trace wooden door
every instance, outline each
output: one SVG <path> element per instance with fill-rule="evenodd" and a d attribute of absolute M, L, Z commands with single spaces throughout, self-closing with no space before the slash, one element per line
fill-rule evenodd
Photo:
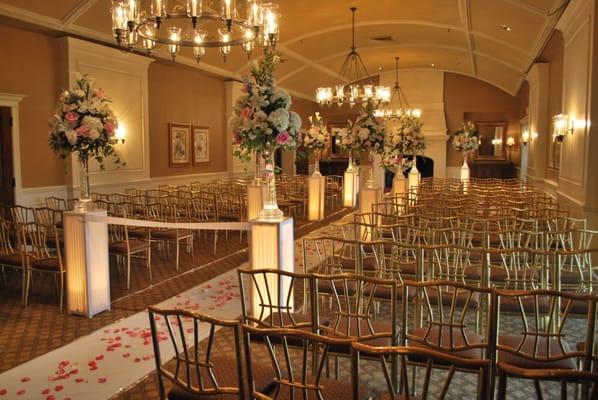
<path fill-rule="evenodd" d="M 7 207 L 13 206 L 15 202 L 14 189 L 15 183 L 14 179 L 12 147 L 12 124 L 11 109 L 7 107 L 0 107 L 0 163 L 1 167 L 0 176 L 0 205 Z"/>

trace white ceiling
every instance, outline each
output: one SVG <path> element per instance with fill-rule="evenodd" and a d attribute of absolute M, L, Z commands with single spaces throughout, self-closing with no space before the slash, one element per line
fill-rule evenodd
<path fill-rule="evenodd" d="M 468 75 L 488 82 L 512 94 L 518 90 L 527 70 L 551 35 L 560 12 L 549 14 L 559 9 L 565 0 L 302 0 L 279 0 L 281 19 L 280 43 L 277 48 L 287 61 L 277 70 L 278 82 L 300 96 L 313 99 L 314 90 L 319 86 L 335 84 L 340 67 L 350 47 L 351 33 L 351 19 L 350 6 L 357 6 L 357 23 L 356 40 L 358 48 L 371 74 L 394 69 L 394 56 L 400 56 L 402 69 L 435 69 Z M 114 43 L 111 33 L 110 0 L 0 0 L 0 14 L 18 20 L 59 32 L 63 32 L 107 43 Z M 199 66 L 187 52 L 176 58 L 178 62 L 195 66 L 224 77 L 237 78 L 247 71 L 247 58 L 241 49 L 235 49 L 225 64 L 217 50 L 208 50 Z M 376 41 L 371 38 L 390 37 L 391 41 Z M 510 26 L 511 32 L 506 31 L 501 25 Z"/>

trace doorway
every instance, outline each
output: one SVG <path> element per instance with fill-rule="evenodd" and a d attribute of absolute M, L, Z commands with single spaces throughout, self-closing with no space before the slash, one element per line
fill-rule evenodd
<path fill-rule="evenodd" d="M 12 116 L 10 107 L 0 107 L 0 163 L 1 167 L 0 176 L 0 205 L 7 207 L 15 206 L 15 183 L 13 167 L 12 140 Z"/>

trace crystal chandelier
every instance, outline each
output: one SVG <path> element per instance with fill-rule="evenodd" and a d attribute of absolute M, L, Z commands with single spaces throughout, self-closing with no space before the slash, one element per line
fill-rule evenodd
<path fill-rule="evenodd" d="M 333 87 L 319 87 L 316 91 L 316 98 L 319 104 L 324 104 L 328 105 L 336 103 L 340 106 L 348 103 L 351 107 L 357 103 L 363 103 L 367 101 L 372 101 L 376 104 L 387 103 L 390 99 L 390 88 L 383 86 L 376 86 L 371 83 L 370 76 L 360 55 L 356 50 L 355 39 L 355 17 L 356 7 L 351 7 L 352 15 L 352 44 L 351 49 L 344 61 L 340 71 L 340 82 Z M 362 85 L 358 84 L 359 80 L 368 82 Z"/>
<path fill-rule="evenodd" d="M 391 93 L 389 102 L 385 105 L 377 110 L 376 109 L 375 115 L 387 119 L 399 118 L 404 115 L 419 118 L 421 117 L 421 109 L 417 108 L 410 108 L 406 98 L 398 82 L 399 64 L 399 57 L 395 57 L 395 83 Z"/>
<path fill-rule="evenodd" d="M 240 0 L 173 0 L 174 6 L 168 8 L 168 0 L 151 0 L 149 10 L 142 10 L 141 5 L 142 0 L 112 0 L 112 30 L 118 45 L 132 50 L 140 43 L 147 52 L 151 53 L 158 44 L 165 45 L 173 60 L 183 47 L 192 48 L 194 56 L 198 62 L 205 53 L 206 48 L 218 48 L 225 61 L 234 46 L 241 46 L 249 57 L 257 44 L 264 49 L 273 49 L 276 45 L 279 33 L 278 26 L 278 5 L 271 3 L 262 4 L 260 0 L 243 0 L 244 7 L 236 7 Z"/>

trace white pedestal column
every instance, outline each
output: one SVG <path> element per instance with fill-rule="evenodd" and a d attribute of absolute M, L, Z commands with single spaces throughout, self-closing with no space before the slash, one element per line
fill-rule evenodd
<path fill-rule="evenodd" d="M 264 197 L 264 192 L 265 188 L 264 185 L 253 182 L 247 186 L 248 201 L 247 204 L 247 220 L 251 221 L 257 218 L 263 207 Z"/>
<path fill-rule="evenodd" d="M 378 203 L 382 201 L 382 197 L 383 191 L 381 188 L 376 187 L 374 188 L 362 188 L 359 195 L 360 199 L 359 204 L 360 202 L 360 211 L 363 213 L 368 213 L 372 212 L 372 206 L 374 203 Z"/>
<path fill-rule="evenodd" d="M 99 313 L 110 309 L 110 287 L 108 241 L 108 228 L 107 223 L 90 221 L 86 216 L 107 216 L 105 209 L 85 212 L 68 211 L 64 213 L 64 224 L 67 290 L 67 309 L 70 314 L 84 315 L 90 318 Z"/>
<path fill-rule="evenodd" d="M 393 178 L 392 193 L 395 196 L 399 196 L 405 194 L 407 191 L 408 181 L 401 172 L 397 172 Z"/>
<path fill-rule="evenodd" d="M 265 221 L 255 220 L 251 222 L 252 227 L 250 238 L 250 265 L 252 269 L 273 269 L 290 272 L 294 272 L 294 223 L 293 219 L 288 217 L 277 221 Z M 293 300 L 288 297 L 291 293 L 290 278 L 283 276 L 279 286 L 272 275 L 272 282 L 268 282 L 268 287 L 272 293 L 273 288 L 280 287 L 280 289 L 271 302 L 272 305 L 293 304 Z M 260 305 L 261 301 L 257 293 L 250 294 L 252 301 L 252 309 L 253 315 L 258 315 L 261 309 Z M 266 284 L 262 276 L 257 283 L 262 293 L 267 293 Z"/>
<path fill-rule="evenodd" d="M 344 174 L 343 187 L 343 207 L 355 207 L 357 202 L 357 196 L 359 192 L 359 171 L 350 161 L 349 165 L 347 169 Z"/>
<path fill-rule="evenodd" d="M 308 221 L 319 221 L 325 218 L 325 203 L 326 181 L 325 177 L 318 173 L 312 175 L 307 178 L 308 182 Z"/>
<path fill-rule="evenodd" d="M 464 193 L 467 193 L 470 177 L 470 170 L 466 159 L 464 159 L 464 161 L 460 171 L 460 175 L 461 181 L 463 188 Z"/>

